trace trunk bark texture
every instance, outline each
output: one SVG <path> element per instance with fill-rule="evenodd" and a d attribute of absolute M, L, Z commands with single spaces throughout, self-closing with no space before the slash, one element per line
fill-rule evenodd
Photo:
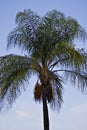
<path fill-rule="evenodd" d="M 49 119 L 48 108 L 47 104 L 46 95 L 45 94 L 47 93 L 43 92 L 42 96 L 43 104 L 43 118 L 44 130 L 49 130 Z"/>

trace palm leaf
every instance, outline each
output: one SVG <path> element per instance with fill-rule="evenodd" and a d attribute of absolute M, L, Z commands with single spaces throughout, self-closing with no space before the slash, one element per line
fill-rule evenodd
<path fill-rule="evenodd" d="M 26 90 L 25 89 L 24 85 L 27 80 L 27 83 L 31 74 L 30 63 L 30 62 L 29 58 L 21 56 L 15 55 L 6 55 L 8 56 L 1 57 L 0 60 L 0 65 L 1 63 L 0 70 L 0 108 L 4 106 L 1 104 L 5 103 L 3 104 L 7 103 L 8 105 L 12 106 L 12 104 L 18 96 L 20 93 L 21 95 L 21 91 L 22 89 Z"/>
<path fill-rule="evenodd" d="M 86 92 L 87 88 L 87 71 L 83 72 L 79 70 L 75 70 L 77 69 L 73 70 L 75 69 L 71 70 L 73 69 L 69 70 L 63 70 L 64 72 L 64 80 L 65 78 L 67 82 L 68 81 L 70 80 L 70 82 L 73 86 L 77 85 L 75 86 L 79 86 L 78 87 L 82 92 Z"/>
<path fill-rule="evenodd" d="M 15 47 L 16 46 L 17 46 L 22 49 L 28 52 L 29 53 L 31 49 L 35 46 L 36 38 L 36 32 L 41 21 L 40 17 L 35 13 L 33 11 L 29 10 L 24 10 L 24 12 L 19 12 L 16 17 L 16 23 L 19 25 L 14 29 L 12 29 L 14 30 L 10 32 L 8 36 L 8 40 L 7 47 L 9 48 L 11 45 Z"/>
<path fill-rule="evenodd" d="M 57 66 L 61 68 L 68 68 L 72 66 L 73 67 L 79 68 L 83 65 L 85 64 L 85 57 L 83 53 L 82 49 L 77 49 L 72 45 L 68 44 L 64 42 L 62 43 L 57 45 L 56 48 L 54 48 L 51 54 L 52 59 L 50 59 L 48 65 L 49 69 L 54 69 L 56 65 Z"/>
<path fill-rule="evenodd" d="M 61 105 L 63 101 L 63 96 L 62 98 L 63 91 L 63 87 L 62 83 L 63 83 L 61 78 L 57 73 L 51 72 L 51 78 L 53 85 L 53 96 L 54 94 L 53 99 L 51 103 L 52 108 L 55 108 L 60 109 L 61 107 Z"/>

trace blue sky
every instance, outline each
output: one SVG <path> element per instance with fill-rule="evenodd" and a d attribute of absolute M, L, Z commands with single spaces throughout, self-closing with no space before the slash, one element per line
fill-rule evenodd
<path fill-rule="evenodd" d="M 48 11 L 53 10 L 51 9 L 56 9 L 60 11 L 65 13 L 66 16 L 70 16 L 78 20 L 81 25 L 87 30 L 87 18 L 86 14 L 87 6 L 87 1 L 85 0 L 12 0 L 0 0 L 0 56 L 11 53 L 21 53 L 16 50 L 17 49 L 12 49 L 8 51 L 6 50 L 7 38 L 8 33 L 15 27 L 15 17 L 17 13 L 17 12 L 22 11 L 25 9 L 29 9 L 29 8 L 41 15 L 43 15 Z M 33 77 L 30 82 L 29 86 L 26 92 L 23 92 L 21 96 L 18 99 L 13 105 L 12 109 L 11 109 L 5 114 L 1 114 L 0 117 L 0 129 L 3 130 L 35 130 L 35 129 L 39 130 L 43 130 L 43 124 L 42 115 L 43 117 L 42 110 L 42 104 L 36 103 L 34 102 L 33 95 L 33 89 L 34 83 L 36 79 L 37 78 Z M 77 88 L 78 87 L 72 87 L 69 83 L 64 86 L 64 102 L 62 105 L 60 112 L 54 111 L 49 108 L 50 124 L 50 126 L 51 130 L 87 130 L 87 94 L 81 94 L 80 90 L 79 92 Z M 77 45 L 79 47 L 84 47 L 87 51 L 87 43 L 83 44 L 79 41 Z"/>

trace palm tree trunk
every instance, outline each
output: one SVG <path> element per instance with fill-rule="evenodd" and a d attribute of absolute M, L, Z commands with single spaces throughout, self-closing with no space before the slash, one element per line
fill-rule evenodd
<path fill-rule="evenodd" d="M 43 105 L 43 118 L 44 130 L 49 130 L 49 118 L 48 109 L 46 97 L 45 93 L 44 91 L 42 95 Z"/>

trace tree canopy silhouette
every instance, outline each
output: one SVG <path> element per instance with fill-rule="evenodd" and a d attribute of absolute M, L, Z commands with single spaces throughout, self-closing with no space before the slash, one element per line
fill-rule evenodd
<path fill-rule="evenodd" d="M 75 39 L 85 40 L 87 37 L 85 29 L 84 30 L 78 22 L 78 21 L 74 19 L 71 17 L 67 17 L 62 13 L 55 10 L 50 11 L 42 17 L 40 16 L 36 13 L 29 9 L 27 10 L 22 11 L 24 12 L 18 12 L 16 16 L 16 24 L 17 26 L 9 33 L 7 41 L 7 49 L 11 46 L 15 47 L 16 46 L 21 49 L 21 50 L 26 52 L 26 55 L 17 55 L 11 54 L 0 57 L 0 111 L 7 107 L 11 107 L 13 103 L 16 99 L 21 93 L 23 89 L 27 89 L 26 88 L 25 82 L 29 82 L 30 77 L 34 75 L 34 74 L 37 75 L 37 82 L 35 83 L 34 90 L 34 97 L 35 101 L 42 101 L 43 105 L 43 112 L 44 130 L 49 130 L 49 123 L 48 104 L 49 104 L 54 108 L 60 108 L 63 101 L 62 95 L 64 85 L 64 81 L 70 81 L 72 85 L 74 85 L 78 86 L 81 90 L 84 93 L 87 88 L 87 54 L 84 49 L 77 49 L 74 43 Z"/>

